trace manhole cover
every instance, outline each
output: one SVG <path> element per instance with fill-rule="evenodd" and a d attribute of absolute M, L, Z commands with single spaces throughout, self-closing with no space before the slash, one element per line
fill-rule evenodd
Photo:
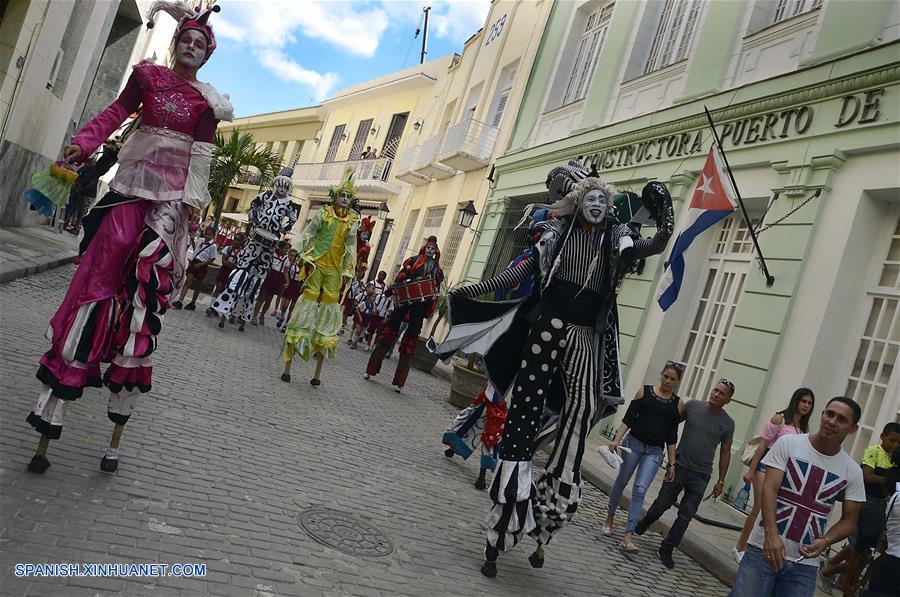
<path fill-rule="evenodd" d="M 311 509 L 302 512 L 300 516 L 300 524 L 304 531 L 317 541 L 325 545 L 351 555 L 369 557 L 382 557 L 390 554 L 395 550 L 392 541 L 378 528 L 347 513 L 326 509 Z"/>

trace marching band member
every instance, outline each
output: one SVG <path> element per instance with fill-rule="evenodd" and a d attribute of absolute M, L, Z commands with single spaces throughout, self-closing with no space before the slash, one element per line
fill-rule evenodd
<path fill-rule="evenodd" d="M 383 360 L 396 341 L 400 326 L 406 316 L 409 315 L 408 326 L 399 348 L 399 359 L 392 382 L 395 387 L 395 391 L 399 393 L 405 384 L 417 340 L 421 331 L 424 319 L 431 316 L 436 308 L 439 290 L 444 278 L 439 262 L 440 253 L 436 237 L 431 236 L 421 248 L 418 254 L 405 260 L 392 286 L 388 292 L 392 293 L 396 305 L 392 313 L 378 335 L 378 345 L 371 354 L 366 370 L 365 379 L 369 379 L 380 372 Z"/>

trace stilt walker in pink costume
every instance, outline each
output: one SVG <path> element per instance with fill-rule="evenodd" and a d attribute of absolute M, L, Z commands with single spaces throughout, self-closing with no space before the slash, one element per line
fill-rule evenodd
<path fill-rule="evenodd" d="M 173 42 L 175 64 L 172 69 L 147 62 L 136 64 L 119 98 L 82 128 L 63 152 L 69 162 L 82 163 L 133 113 L 143 106 L 140 127 L 130 136 L 119 153 L 119 167 L 108 192 L 87 217 L 80 264 L 47 332 L 51 347 L 40 360 L 37 377 L 44 385 L 36 406 L 27 420 L 42 436 L 27 470 L 42 474 L 50 465 L 45 453 L 50 439 L 59 439 L 67 409 L 88 386 L 109 388 L 108 416 L 115 426 L 107 453 L 101 461 L 101 471 L 110 472 L 117 470 L 119 439 L 140 395 L 151 391 L 152 360 L 164 314 L 185 278 L 189 220 L 210 202 L 208 183 L 216 123 L 233 118 L 230 102 L 210 85 L 196 81 L 196 73 L 217 46 L 207 19 L 217 6 L 201 14 L 179 2 L 155 2 L 148 13 L 149 27 L 161 9 L 180 21 Z M 102 378 L 100 363 L 110 363 Z"/>

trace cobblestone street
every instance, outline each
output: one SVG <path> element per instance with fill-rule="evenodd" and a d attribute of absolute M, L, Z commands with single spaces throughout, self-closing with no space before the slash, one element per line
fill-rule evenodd
<path fill-rule="evenodd" d="M 641 553 L 625 557 L 615 549 L 620 536 L 601 538 L 598 524 L 606 497 L 590 485 L 575 522 L 547 548 L 545 568 L 533 570 L 526 561 L 533 544 L 526 542 L 500 560 L 498 578 L 488 580 L 479 573 L 483 541 L 482 523 L 490 503 L 487 493 L 472 488 L 478 460 L 445 459 L 439 438 L 456 410 L 446 402 L 448 382 L 413 370 L 403 395 L 396 394 L 389 385 L 396 357 L 375 382 L 362 379 L 367 353 L 340 346 L 336 360 L 327 362 L 321 388 L 310 387 L 312 364 L 295 363 L 292 384 L 281 383 L 280 334 L 270 325 L 240 333 L 234 325 L 221 330 L 203 314 L 207 296 L 197 310 L 168 312 L 155 357 L 154 390 L 140 403 L 122 438 L 120 470 L 112 476 L 98 471 L 112 427 L 106 416 L 106 392 L 91 388 L 70 409 L 61 439 L 52 443 L 48 455 L 52 466 L 42 477 L 25 471 L 39 437 L 24 420 L 38 395 L 35 364 L 49 342 L 42 336 L 74 269 L 70 266 L 0 285 L 3 401 L 0 405 L 0 592 L 4 595 L 99 595 L 118 592 L 130 595 L 634 595 L 717 596 L 728 588 L 680 552 L 675 552 L 676 570 L 665 570 L 655 556 L 659 536 L 640 537 Z M 15 578 L 13 570 L 17 562 L 186 562 L 207 564 L 205 578 Z M 301 513 L 312 508 L 327 508 L 351 514 L 382 530 L 396 547 L 387 557 L 358 557 L 316 543 L 300 526 Z"/>

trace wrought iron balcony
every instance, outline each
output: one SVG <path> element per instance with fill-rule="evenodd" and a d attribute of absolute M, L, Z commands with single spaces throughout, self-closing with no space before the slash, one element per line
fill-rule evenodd
<path fill-rule="evenodd" d="M 331 188 L 340 184 L 344 177 L 347 170 L 351 168 L 354 172 L 354 183 L 361 195 L 395 196 L 400 193 L 400 186 L 389 180 L 394 160 L 387 158 L 371 159 L 321 163 L 311 163 L 297 164 L 294 168 L 293 181 L 295 186 L 306 191 L 327 191 Z"/>
<path fill-rule="evenodd" d="M 419 153 L 418 162 L 414 170 L 418 173 L 429 178 L 444 179 L 451 177 L 457 173 L 457 169 L 441 163 L 437 160 L 437 153 L 443 140 L 443 135 L 438 135 L 425 140 L 422 145 Z"/>
<path fill-rule="evenodd" d="M 396 170 L 395 177 L 414 186 L 418 186 L 426 184 L 430 182 L 431 178 L 418 173 L 414 170 L 418 165 L 419 156 L 421 151 L 421 146 L 414 146 L 406 149 L 400 153 L 396 161 L 395 166 Z"/>
<path fill-rule="evenodd" d="M 447 130 L 443 143 L 438 153 L 437 158 L 439 162 L 453 168 L 466 172 L 485 167 L 490 163 L 499 132 L 497 128 L 473 119 L 466 119 Z"/>

